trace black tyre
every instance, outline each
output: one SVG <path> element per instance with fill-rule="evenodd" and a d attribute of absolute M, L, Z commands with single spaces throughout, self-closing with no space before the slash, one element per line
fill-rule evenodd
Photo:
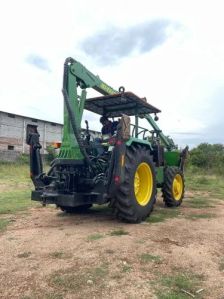
<path fill-rule="evenodd" d="M 163 199 L 167 207 L 176 207 L 181 205 L 184 195 L 185 186 L 183 173 L 180 168 L 176 167 L 167 167 L 165 171 L 164 184 L 162 188 L 162 193 Z"/>
<path fill-rule="evenodd" d="M 119 187 L 114 198 L 111 203 L 117 218 L 131 223 L 138 223 L 144 220 L 151 212 L 156 199 L 156 180 L 155 167 L 149 150 L 139 145 L 135 146 L 128 147 L 126 151 L 125 162 L 125 178 L 123 183 Z"/>
<path fill-rule="evenodd" d="M 67 213 L 84 213 L 88 211 L 92 206 L 92 204 L 88 204 L 84 205 L 75 207 L 63 206 L 59 206 L 59 208 L 63 211 Z"/>

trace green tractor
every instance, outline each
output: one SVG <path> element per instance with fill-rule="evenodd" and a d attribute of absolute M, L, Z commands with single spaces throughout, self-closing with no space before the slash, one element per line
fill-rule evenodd
<path fill-rule="evenodd" d="M 41 148 L 37 126 L 27 125 L 27 142 L 30 146 L 30 163 L 31 175 L 35 188 L 32 192 L 32 200 L 39 201 L 44 205 L 49 204 L 54 204 L 62 210 L 68 212 L 78 212 L 87 210 L 94 204 L 109 204 L 117 218 L 132 223 L 138 223 L 146 219 L 150 214 L 156 201 L 157 188 L 162 188 L 163 199 L 167 207 L 176 207 L 181 205 L 184 195 L 184 177 L 183 170 L 187 152 L 187 146 L 182 152 L 178 151 L 172 140 L 164 135 L 157 125 L 155 121 L 160 110 L 148 103 L 145 98 L 141 98 L 130 92 L 125 92 L 124 88 L 120 86 L 119 91 L 115 90 L 85 68 L 82 64 L 71 58 L 66 58 L 64 65 L 63 90 L 64 104 L 64 125 L 62 142 L 58 156 L 52 161 L 50 169 L 47 173 L 43 172 L 42 162 L 40 152 Z M 94 140 L 89 131 L 88 124 L 84 134 L 81 134 L 81 123 L 84 109 L 108 118 L 118 118 L 118 123 L 115 131 L 111 134 Z M 100 97 L 87 98 L 86 88 L 92 88 L 100 93 Z M 146 119 L 151 128 L 139 127 L 139 119 Z M 131 125 L 131 115 L 135 121 Z M 151 116 L 155 114 L 155 119 Z"/>

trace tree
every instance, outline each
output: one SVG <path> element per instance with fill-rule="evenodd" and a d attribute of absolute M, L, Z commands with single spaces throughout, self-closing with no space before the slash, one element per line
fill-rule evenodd
<path fill-rule="evenodd" d="M 214 144 L 202 143 L 190 151 L 190 153 L 189 164 L 197 167 L 206 171 L 211 172 L 217 173 L 224 174 L 224 145 L 220 144 Z"/>

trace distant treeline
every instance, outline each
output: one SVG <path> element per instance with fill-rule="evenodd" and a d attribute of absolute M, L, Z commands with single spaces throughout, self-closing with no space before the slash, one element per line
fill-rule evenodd
<path fill-rule="evenodd" d="M 201 143 L 201 144 L 191 150 L 190 150 L 188 159 L 187 163 L 187 167 L 192 168 L 194 168 L 197 172 L 197 170 L 202 171 L 206 174 L 215 174 L 224 175 L 224 145 L 222 144 L 215 144 Z"/>

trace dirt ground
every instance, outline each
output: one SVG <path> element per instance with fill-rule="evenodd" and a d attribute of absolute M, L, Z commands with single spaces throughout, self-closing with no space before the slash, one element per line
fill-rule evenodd
<path fill-rule="evenodd" d="M 51 299 L 68 298 L 197 298 L 220 299 L 224 297 L 224 202 L 220 200 L 211 208 L 197 209 L 189 207 L 183 202 L 179 216 L 155 223 L 145 222 L 137 225 L 123 223 L 116 220 L 107 208 L 103 209 L 95 209 L 83 215 L 75 215 L 67 214 L 52 207 L 44 208 L 39 205 L 24 212 L 18 213 L 10 216 L 10 224 L 5 231 L 0 233 L 0 254 L 1 258 L 0 275 L 0 298 L 47 298 Z M 198 292 L 193 293 L 187 290 L 188 284 L 182 291 L 182 295 L 174 297 L 166 295 L 176 285 L 162 284 L 168 281 L 167 277 L 179 277 L 186 273 L 200 280 L 197 286 Z M 163 206 L 162 199 L 158 199 L 154 213 Z M 209 212 L 211 217 L 196 217 Z M 187 193 L 186 202 L 191 195 Z M 197 215 L 192 219 L 191 214 Z"/>

